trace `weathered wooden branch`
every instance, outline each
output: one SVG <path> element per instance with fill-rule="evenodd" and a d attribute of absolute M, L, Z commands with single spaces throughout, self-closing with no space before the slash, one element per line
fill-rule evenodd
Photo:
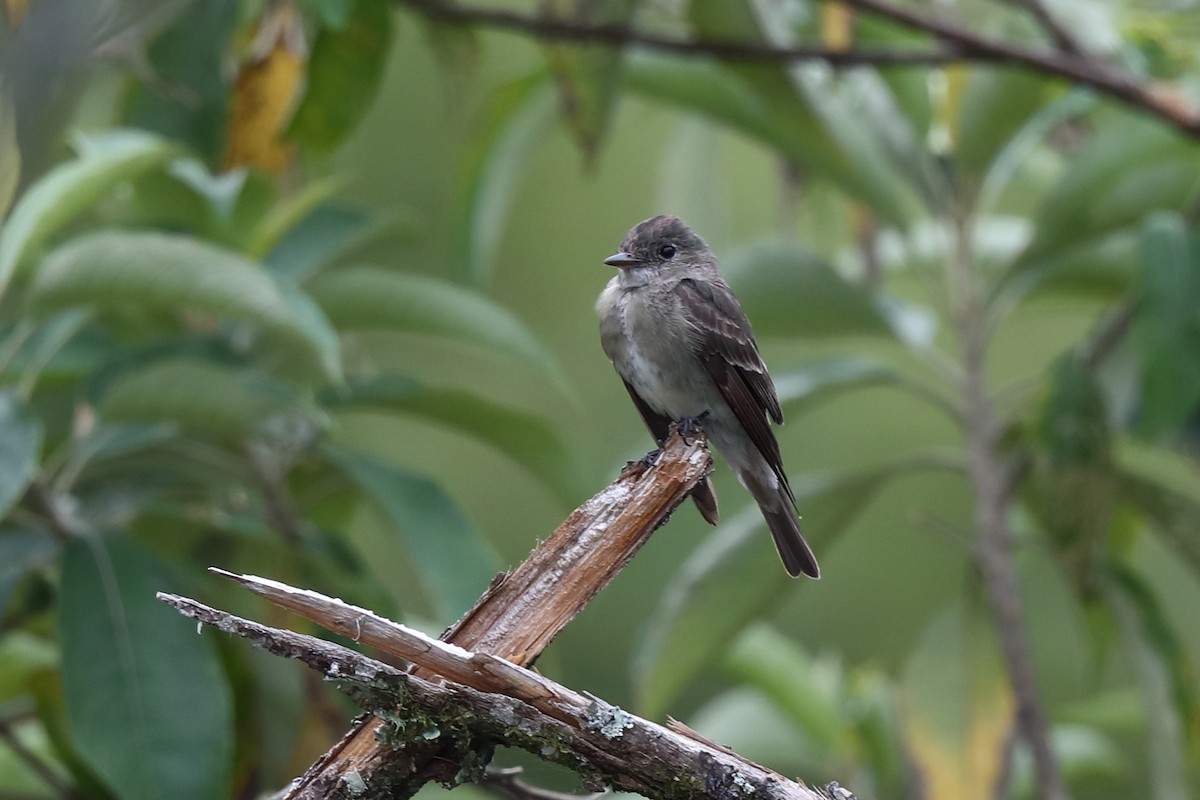
<path fill-rule="evenodd" d="M 455 649 L 421 638 L 420 653 L 390 649 L 397 626 L 364 610 L 273 582 L 222 573 L 277 604 L 334 631 L 402 657 L 413 665 L 396 684 L 430 699 L 471 697 L 480 689 L 467 679 L 456 686 L 435 683 L 454 673 L 441 658 L 445 651 L 467 654 L 473 664 L 487 664 L 486 674 L 516 681 L 509 699 L 540 723 L 568 726 L 581 717 L 578 705 L 542 704 L 514 689 L 531 685 L 527 673 L 510 671 L 532 663 L 554 636 L 607 584 L 713 467 L 702 434 L 686 439 L 672 433 L 652 465 L 631 462 L 616 481 L 582 505 L 514 571 L 500 574 L 473 608 L 441 637 Z M 343 682 L 372 713 L 355 720 L 354 727 L 286 790 L 286 800 L 406 798 L 430 780 L 453 784 L 475 775 L 486 765 L 494 741 L 511 741 L 482 716 L 477 727 L 458 727 L 456 735 L 388 736 L 378 732 L 413 725 L 391 706 L 395 699 L 364 701 L 362 683 L 349 674 Z M 374 662 L 355 661 L 337 650 L 339 667 L 332 667 L 331 645 L 317 645 L 283 631 L 274 631 L 183 599 L 174 599 L 223 629 L 240 633 L 281 654 L 301 658 L 326 673 L 355 664 L 372 676 L 399 673 Z M 645 764 L 630 777 L 628 767 L 638 763 L 637 753 L 608 752 L 580 740 L 583 749 L 570 758 L 583 775 L 591 769 L 619 786 L 643 786 L 655 796 L 718 796 L 720 780 L 707 772 L 695 773 L 691 793 L 681 793 L 677 783 L 656 785 L 654 764 Z M 713 752 L 721 752 L 738 764 L 743 761 L 682 728 L 673 731 L 639 720 L 634 726 L 656 741 L 690 742 L 677 764 L 708 765 Z M 790 796 L 850 798 L 846 790 L 831 786 L 832 795 L 820 795 L 749 763 L 748 774 Z M 622 712 L 613 719 L 623 726 L 626 715 Z M 596 699 L 596 708 L 614 709 Z"/>
<path fill-rule="evenodd" d="M 304 661 L 353 697 L 371 716 L 370 733 L 384 748 L 399 753 L 410 743 L 436 738 L 461 741 L 465 753 L 481 738 L 523 749 L 576 770 L 589 779 L 656 798 L 722 800 L 827 800 L 838 795 L 812 789 L 746 760 L 719 746 L 637 717 L 594 696 L 583 694 L 506 660 L 446 643 L 334 599 L 253 576 L 230 576 L 263 596 L 292 598 L 311 618 L 351 624 L 364 642 L 418 665 L 431 680 L 387 665 L 340 645 L 258 624 L 176 595 L 160 594 L 160 598 L 191 618 L 247 639 L 270 652 Z M 346 772 L 340 779 L 346 794 L 362 799 L 390 797 L 390 788 L 376 786 L 358 772 Z M 485 762 L 464 760 L 454 776 L 456 783 L 480 778 Z"/>

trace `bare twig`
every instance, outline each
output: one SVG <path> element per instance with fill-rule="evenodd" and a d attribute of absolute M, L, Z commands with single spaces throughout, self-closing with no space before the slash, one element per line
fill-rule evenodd
<path fill-rule="evenodd" d="M 650 468 L 638 462 L 626 469 L 618 480 L 577 509 L 513 572 L 499 575 L 476 605 L 441 638 L 451 643 L 524 665 L 531 664 L 541 651 L 633 555 L 712 467 L 703 437 L 692 437 L 689 442 L 674 434 L 664 445 L 658 460 Z M 417 741 L 397 750 L 376 738 L 375 730 L 382 720 L 369 716 L 356 722 L 354 728 L 287 790 L 287 800 L 325 798 L 348 780 L 391 783 L 394 798 L 407 797 L 429 780 L 453 781 L 462 752 L 439 752 L 440 742 Z M 303 596 L 275 593 L 271 600 L 301 613 L 308 614 Z M 362 639 L 358 618 L 349 618 L 331 628 L 357 639 Z M 416 668 L 415 676 L 427 679 L 430 675 Z M 254 591 L 273 594 L 259 585 Z"/>
<path fill-rule="evenodd" d="M 1063 50 L 1046 51 L 976 34 L 944 20 L 909 10 L 882 0 L 843 0 L 847 4 L 939 38 L 942 47 L 934 51 L 856 48 L 849 50 L 810 46 L 778 47 L 750 42 L 697 38 L 685 39 L 648 33 L 622 26 L 591 24 L 494 8 L 482 8 L 432 0 L 396 0 L 400 4 L 442 23 L 486 27 L 531 35 L 543 40 L 642 46 L 686 56 L 704 56 L 732 60 L 775 63 L 819 60 L 839 69 L 858 66 L 895 67 L 931 66 L 964 62 L 1014 65 L 1074 82 L 1160 118 L 1192 137 L 1200 137 L 1200 110 L 1173 92 L 1135 78 L 1099 60 Z"/>
<path fill-rule="evenodd" d="M 586 795 L 577 795 L 549 790 L 529 784 L 518 777 L 525 771 L 519 767 L 498 768 L 489 766 L 477 784 L 480 788 L 491 793 L 509 800 L 600 800 L 608 792 L 597 792 Z"/>
<path fill-rule="evenodd" d="M 257 624 L 179 596 L 162 594 L 158 597 L 192 618 L 247 639 L 273 653 L 302 660 L 351 695 L 362 707 L 373 712 L 372 734 L 389 750 L 402 748 L 408 741 L 439 737 L 472 739 L 482 737 L 528 750 L 542 757 L 604 780 L 620 789 L 657 797 L 738 800 L 753 796 L 767 800 L 826 800 L 829 796 L 708 744 L 630 714 L 598 698 L 578 692 L 503 659 L 451 645 L 328 598 L 275 583 L 242 578 L 246 585 L 304 597 L 304 604 L 331 619 L 362 618 L 364 634 L 385 641 L 389 652 L 410 658 L 441 683 L 396 669 L 333 643 Z M 377 800 L 393 797 L 391 782 L 353 772 L 327 788 L 322 796 Z M 475 778 L 483 772 L 464 766 L 455 777 L 458 782 Z"/>

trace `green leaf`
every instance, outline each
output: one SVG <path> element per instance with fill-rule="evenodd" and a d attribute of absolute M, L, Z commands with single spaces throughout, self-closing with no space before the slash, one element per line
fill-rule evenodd
<path fill-rule="evenodd" d="M 875 299 L 864 289 L 848 282 L 806 248 L 793 242 L 777 241 L 756 245 L 733 254 L 723 263 L 724 271 L 759 336 L 803 336 L 892 335 L 892 329 L 887 317 Z"/>
<path fill-rule="evenodd" d="M 254 258 L 263 258 L 280 240 L 286 233 L 344 188 L 344 180 L 337 178 L 326 178 L 313 181 L 304 185 L 302 189 L 293 195 L 284 197 L 267 211 L 264 217 L 254 227 L 253 233 L 246 248 L 246 254 Z"/>
<path fill-rule="evenodd" d="M 345 449 L 325 447 L 323 451 L 327 459 L 339 468 L 371 498 L 395 530 L 400 540 L 412 557 L 424 588 L 442 622 L 448 623 L 463 614 L 486 589 L 495 574 L 497 559 L 489 545 L 480 537 L 448 495 L 433 481 L 400 468 Z"/>
<path fill-rule="evenodd" d="M 0 637 L 0 703 L 8 704 L 22 699 L 28 691 L 30 681 L 36 674 L 51 672 L 58 666 L 58 652 L 53 643 L 42 635 L 35 635 L 20 629 L 6 632 L 4 637 Z"/>
<path fill-rule="evenodd" d="M 54 487 L 66 490 L 72 486 L 80 473 L 89 465 L 123 457 L 166 442 L 178 436 L 178 427 L 170 422 L 149 424 L 135 423 L 99 424 L 81 437 L 73 437 L 62 468 L 57 470 L 54 479 Z"/>
<path fill-rule="evenodd" d="M 0 621 L 4 618 L 7 605 L 17 585 L 26 574 L 47 564 L 55 557 L 58 551 L 58 541 L 47 532 L 29 529 L 0 529 Z"/>
<path fill-rule="evenodd" d="M 108 387 L 98 408 L 104 418 L 111 421 L 148 423 L 175 422 L 185 427 L 231 437 L 243 436 L 261 427 L 269 418 L 281 416 L 306 418 L 311 422 L 319 422 L 320 418 L 316 411 L 306 405 L 293 389 L 254 370 L 232 368 L 185 358 L 156 361 L 145 368 L 120 375 Z"/>
<path fill-rule="evenodd" d="M 143 79 L 133 81 L 124 94 L 124 122 L 132 127 L 153 131 L 173 141 L 181 142 L 211 165 L 219 164 L 225 150 L 229 96 L 228 71 L 226 64 L 239 22 L 239 5 L 234 2 L 185 3 L 183 15 L 149 43 L 148 49 L 132 51 L 128 57 L 144 59 L 139 66 L 151 80 Z"/>
<path fill-rule="evenodd" d="M 777 394 L 786 411 L 789 407 L 806 406 L 821 402 L 844 391 L 867 386 L 897 383 L 901 377 L 898 372 L 888 365 L 875 359 L 851 356 L 837 356 L 813 361 L 773 376 Z"/>
<path fill-rule="evenodd" d="M 979 182 L 997 155 L 1048 99 L 1048 85 L 1042 76 L 1026 71 L 995 67 L 977 67 L 970 69 L 960 96 L 955 123 L 955 163 L 974 181 Z"/>
<path fill-rule="evenodd" d="M 1175 737 L 1182 731 L 1194 731 L 1200 700 L 1197 695 L 1197 677 L 1187 650 L 1174 629 L 1154 590 L 1154 584 L 1136 572 L 1131 566 L 1114 561 L 1109 564 L 1109 575 L 1113 581 L 1113 590 L 1119 593 L 1116 610 L 1119 622 L 1126 611 L 1121 602 L 1128 603 L 1135 617 L 1139 642 L 1130 642 L 1134 658 L 1140 656 L 1138 643 L 1152 652 L 1157 664 L 1137 665 L 1143 669 L 1161 670 L 1163 674 L 1157 681 L 1165 681 L 1165 686 L 1143 686 L 1143 693 L 1148 709 L 1173 707 L 1178 725 L 1173 725 Z M 1169 703 L 1154 702 L 1154 698 L 1146 695 L 1159 691 L 1169 697 Z M 1175 740 L 1171 745 L 1178 749 L 1181 743 Z M 1163 733 L 1161 726 L 1157 726 L 1160 737 Z M 1165 742 L 1159 741 L 1159 746 L 1167 746 Z"/>
<path fill-rule="evenodd" d="M 563 45 L 548 44 L 544 47 L 550 67 L 558 85 L 560 99 L 568 127 L 573 132 L 587 159 L 593 161 L 602 138 L 608 127 L 614 107 L 620 80 L 623 49 L 612 45 L 571 43 Z M 548 17 L 585 25 L 629 25 L 637 8 L 637 0 L 609 0 L 603 3 L 596 3 L 589 0 L 552 0 L 542 4 L 542 13 Z"/>
<path fill-rule="evenodd" d="M 1036 235 L 1015 266 L 1018 271 L 1037 267 L 1039 262 L 1064 249 L 1138 223 L 1153 210 L 1180 210 L 1190 201 L 1200 178 L 1200 151 L 1194 141 L 1166 126 L 1142 117 L 1124 115 L 1105 119 L 1083 150 L 1072 158 L 1064 175 L 1045 198 L 1034 218 L 1038 225 Z"/>
<path fill-rule="evenodd" d="M 71 540 L 63 558 L 58 630 L 62 648 L 62 678 L 71 733 L 81 755 L 117 795 L 127 800 L 155 800 L 166 796 L 182 800 L 216 800 L 228 796 L 232 757 L 233 727 L 231 699 L 211 637 L 198 636 L 193 625 L 156 599 L 154 594 L 172 587 L 156 557 L 122 535 Z"/>
<path fill-rule="evenodd" d="M 1200 500 L 1185 493 L 1130 471 L 1121 471 L 1116 479 L 1120 498 L 1146 516 L 1176 555 L 1186 561 L 1195 573 L 1200 575 Z"/>
<path fill-rule="evenodd" d="M 495 93 L 483 121 L 476 127 L 468 140 L 460 165 L 454 241 L 459 249 L 455 258 L 465 276 L 476 286 L 485 286 L 491 274 L 517 187 L 527 173 L 528 159 L 555 113 L 554 92 L 544 73 L 540 71 L 500 87 Z"/>
<path fill-rule="evenodd" d="M 768 613 L 773 606 L 801 587 L 783 571 L 757 508 L 751 505 L 726 521 L 686 560 L 680 570 L 667 581 L 663 594 L 635 654 L 634 673 L 640 711 L 647 716 L 658 716 L 703 668 L 708 667 L 749 622 Z M 810 476 L 793 484 L 804 531 L 818 553 L 852 522 L 897 466 L 872 471 L 835 476 Z"/>
<path fill-rule="evenodd" d="M 1143 227 L 1142 239 L 1143 265 L 1137 280 L 1137 312 L 1130 335 L 1141 360 L 1141 392 L 1137 429 L 1141 435 L 1154 439 L 1175 431 L 1200 404 L 1200 359 L 1193 357 L 1200 348 L 1200 239 L 1189 234 L 1181 217 L 1161 212 L 1148 218 Z"/>
<path fill-rule="evenodd" d="M 739 636 L 725 661 L 726 668 L 740 681 L 753 686 L 761 692 L 805 734 L 806 739 L 830 757 L 849 748 L 853 741 L 853 733 L 838 704 L 841 687 L 841 674 L 830 672 L 833 665 L 818 663 L 796 644 L 766 624 L 758 622 Z"/>
<path fill-rule="evenodd" d="M 12 387 L 0 388 L 0 519 L 4 518 L 23 493 L 36 472 L 41 448 L 43 432 L 41 422 L 25 402 Z"/>
<path fill-rule="evenodd" d="M 553 355 L 516 316 L 480 294 L 430 277 L 367 267 L 354 267 L 319 275 L 305 287 L 339 329 L 380 330 L 440 337 L 463 343 L 537 370 L 560 387 L 566 386 L 566 379 Z"/>
<path fill-rule="evenodd" d="M 319 205 L 282 234 L 264 257 L 263 266 L 279 280 L 298 284 L 313 276 L 319 271 L 356 248 L 368 243 L 395 227 L 398 222 L 396 216 L 345 205 L 328 203 Z"/>
<path fill-rule="evenodd" d="M 1115 478 L 1111 451 L 1112 440 L 1104 398 L 1092 370 L 1074 353 L 1059 358 L 1052 367 L 1047 397 L 1036 423 L 1037 445 L 1031 479 L 1025 482 L 1022 496 L 1048 536 L 1057 558 L 1077 589 L 1083 592 L 1093 579 L 1096 562 L 1105 557 L 1106 544 L 1114 510 Z"/>
<path fill-rule="evenodd" d="M 337 378 L 340 366 L 329 340 L 330 332 L 319 324 L 316 309 L 304 309 L 256 264 L 232 252 L 186 236 L 139 232 L 104 231 L 76 238 L 49 255 L 35 277 L 28 300 L 37 311 L 46 312 L 80 304 L 105 308 L 129 306 L 171 313 L 186 309 L 212 313 L 230 320 L 254 325 L 305 361 L 319 367 L 326 378 Z"/>
<path fill-rule="evenodd" d="M 308 67 L 307 88 L 291 122 L 288 136 L 313 149 L 329 152 L 343 141 L 367 114 L 381 83 L 392 34 L 391 23 L 391 4 L 382 0 L 357 0 L 346 24 L 340 27 L 324 27 L 318 32 Z"/>
<path fill-rule="evenodd" d="M 410 414 L 451 427 L 489 444 L 527 469 L 565 502 L 577 499 L 581 492 L 579 472 L 570 452 L 555 430 L 538 416 L 496 404 L 480 396 L 459 390 L 431 388 L 400 375 L 350 384 L 341 389 L 325 392 L 322 404 L 329 409 L 377 408 Z"/>
<path fill-rule="evenodd" d="M 173 146 L 159 138 L 135 131 L 112 131 L 92 140 L 86 151 L 75 160 L 54 168 L 25 192 L 0 230 L 0 297 L 20 263 L 52 233 L 91 205 L 120 182 L 131 179 L 164 162 L 173 152 Z"/>

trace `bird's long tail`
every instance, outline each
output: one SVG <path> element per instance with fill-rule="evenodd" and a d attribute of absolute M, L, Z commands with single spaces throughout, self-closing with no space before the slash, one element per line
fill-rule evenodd
<path fill-rule="evenodd" d="M 820 573 L 815 556 L 802 535 L 792 501 L 780 491 L 778 501 L 770 507 L 760 501 L 759 506 L 772 535 L 777 550 L 788 573 L 794 578 L 802 574 L 819 579 Z"/>

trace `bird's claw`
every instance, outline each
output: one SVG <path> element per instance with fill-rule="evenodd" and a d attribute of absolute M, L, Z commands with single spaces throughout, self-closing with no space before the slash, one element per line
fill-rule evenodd
<path fill-rule="evenodd" d="M 651 467 L 658 459 L 661 453 L 661 448 L 657 448 L 650 451 L 642 457 L 641 462 L 647 468 Z"/>
<path fill-rule="evenodd" d="M 699 415 L 694 417 L 685 417 L 679 420 L 676 426 L 677 430 L 683 439 L 685 444 L 689 446 L 692 444 L 691 437 L 702 431 L 702 424 L 705 419 L 710 416 L 711 410 L 706 410 Z"/>

